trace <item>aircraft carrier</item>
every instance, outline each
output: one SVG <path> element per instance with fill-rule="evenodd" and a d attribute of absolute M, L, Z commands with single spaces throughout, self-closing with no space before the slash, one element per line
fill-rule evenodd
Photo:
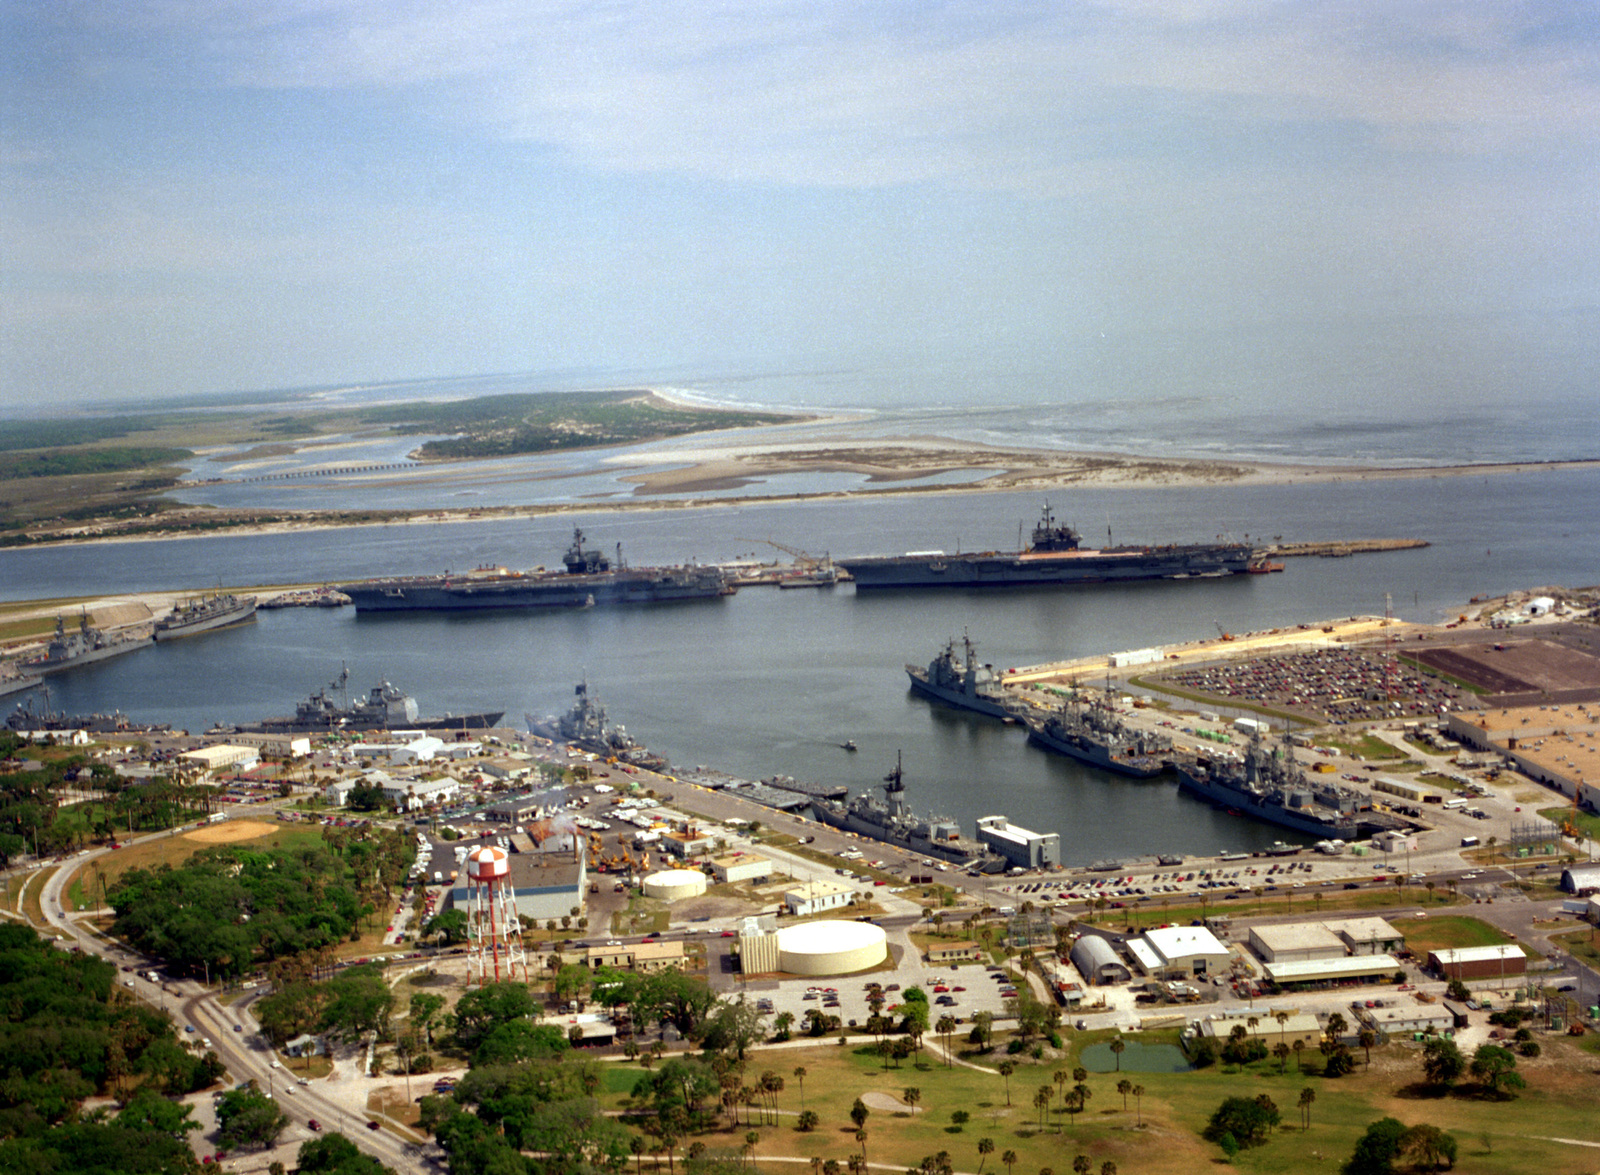
<path fill-rule="evenodd" d="M 914 552 L 896 556 L 863 556 L 835 559 L 854 579 L 858 591 L 878 588 L 989 587 L 1089 584 L 1152 580 L 1208 579 L 1268 570 L 1256 549 L 1247 543 L 1218 542 L 1162 546 L 1109 546 L 1103 549 L 1082 548 L 1079 532 L 1055 520 L 1047 504 L 1025 551 L 946 554 L 942 551 Z"/>
<path fill-rule="evenodd" d="M 579 608 L 718 599 L 737 590 L 720 569 L 693 565 L 631 568 L 621 565 L 619 543 L 617 567 L 602 552 L 585 548 L 583 531 L 575 528 L 572 543 L 564 557 L 565 571 L 509 571 L 498 566 L 455 575 L 385 578 L 340 585 L 338 590 L 350 598 L 359 612 L 442 610 Z"/>

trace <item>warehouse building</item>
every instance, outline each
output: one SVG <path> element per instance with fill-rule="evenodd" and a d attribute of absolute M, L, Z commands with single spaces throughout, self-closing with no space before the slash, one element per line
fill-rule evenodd
<path fill-rule="evenodd" d="M 1263 970 L 1269 980 L 1277 986 L 1286 988 L 1318 987 L 1355 982 L 1382 982 L 1390 980 L 1402 969 L 1397 959 L 1387 954 L 1312 959 L 1263 963 Z"/>
<path fill-rule="evenodd" d="M 1230 950 L 1207 927 L 1169 926 L 1154 929 L 1137 938 L 1128 940 L 1127 946 L 1135 961 L 1149 977 L 1162 979 L 1184 978 L 1225 972 L 1231 961 Z"/>
<path fill-rule="evenodd" d="M 1572 865 L 1563 871 L 1560 884 L 1563 891 L 1580 896 L 1600 893 L 1600 864 Z"/>
<path fill-rule="evenodd" d="M 1091 985 L 1099 986 L 1132 980 L 1131 970 L 1108 941 L 1098 935 L 1084 934 L 1073 944 L 1070 954 L 1070 960 L 1080 975 Z"/>
<path fill-rule="evenodd" d="M 1262 960 L 1269 963 L 1299 962 L 1323 959 L 1343 959 L 1347 952 L 1345 942 L 1336 934 L 1319 923 L 1288 923 L 1251 927 L 1249 933 L 1249 946 Z"/>
<path fill-rule="evenodd" d="M 1516 977 L 1525 974 L 1527 959 L 1521 948 L 1515 944 L 1496 945 L 1445 949 L 1429 952 L 1428 967 L 1444 978 L 1460 980 Z"/>
<path fill-rule="evenodd" d="M 1404 948 L 1404 938 L 1402 933 L 1384 919 L 1376 917 L 1364 917 L 1325 923 L 1325 928 L 1339 937 L 1352 955 L 1369 955 L 1392 954 Z"/>
<path fill-rule="evenodd" d="M 744 881 L 765 881 L 772 874 L 772 865 L 770 861 L 762 857 L 745 854 L 736 854 L 710 860 L 713 877 L 721 884 Z"/>

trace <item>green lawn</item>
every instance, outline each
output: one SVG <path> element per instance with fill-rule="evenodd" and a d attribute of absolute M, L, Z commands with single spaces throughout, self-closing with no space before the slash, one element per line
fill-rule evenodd
<path fill-rule="evenodd" d="M 1348 756 L 1365 761 L 1384 761 L 1405 759 L 1408 755 L 1390 743 L 1373 735 L 1361 735 L 1357 737 L 1320 737 L 1315 740 L 1318 745 L 1336 748 Z"/>
<path fill-rule="evenodd" d="M 1531 1088 L 1513 1102 L 1482 1101 L 1469 1096 L 1417 1097 L 1410 1087 L 1420 1076 L 1419 1054 L 1408 1042 L 1374 1052 L 1374 1070 L 1334 1080 L 1296 1073 L 1293 1061 L 1281 1076 L 1274 1061 L 1237 1072 L 1218 1068 L 1181 1074 L 1127 1074 L 1146 1091 L 1123 1108 L 1115 1073 L 1089 1075 L 1090 1105 L 1073 1120 L 1062 1114 L 1054 1072 L 1071 1068 L 1072 1056 L 1051 1064 L 1023 1060 L 1008 1082 L 997 1074 L 946 1066 L 931 1059 L 888 1070 L 860 1044 L 752 1053 L 745 1082 L 770 1069 L 785 1079 L 778 1124 L 730 1123 L 702 1139 L 712 1151 L 739 1151 L 746 1130 L 758 1130 L 757 1170 L 791 1173 L 806 1169 L 794 1163 L 760 1164 L 761 1155 L 846 1160 L 857 1148 L 848 1112 L 856 1096 L 875 1091 L 900 1097 L 908 1086 L 921 1090 L 919 1114 L 873 1109 L 865 1123 L 867 1159 L 885 1169 L 903 1170 L 940 1151 L 948 1152 L 957 1171 L 979 1170 L 978 1139 L 991 1138 L 996 1150 L 981 1162 L 985 1172 L 1006 1172 L 1000 1160 L 1008 1149 L 1017 1155 L 1012 1174 L 1070 1170 L 1074 1155 L 1085 1154 L 1096 1171 L 1108 1159 L 1128 1175 L 1185 1175 L 1213 1169 L 1221 1152 L 1198 1136 L 1213 1109 L 1227 1096 L 1270 1096 L 1283 1114 L 1284 1127 L 1263 1146 L 1240 1154 L 1234 1166 L 1239 1171 L 1294 1175 L 1315 1169 L 1337 1170 L 1368 1123 L 1389 1114 L 1409 1124 L 1427 1121 L 1455 1133 L 1460 1147 L 1457 1170 L 1488 1173 L 1592 1171 L 1594 1154 L 1548 1138 L 1592 1138 L 1593 1059 L 1557 1037 L 1546 1045 L 1546 1058 L 1582 1059 L 1576 1070 L 1544 1063 L 1527 1070 Z M 801 1133 L 794 1124 L 802 1103 L 794 1066 L 805 1066 L 804 1107 L 821 1115 L 818 1130 Z M 637 1068 L 620 1066 L 606 1078 L 608 1107 L 616 1107 Z M 1315 1091 L 1309 1132 L 1299 1129 L 1298 1097 L 1305 1087 Z M 1044 1127 L 1032 1098 L 1041 1085 L 1052 1089 L 1052 1110 Z M 964 1128 L 953 1125 L 950 1114 L 960 1108 L 971 1116 Z M 1105 1037 L 1096 1032 L 1069 1043 L 1069 1049 Z M 981 1061 L 992 1065 L 1006 1055 L 999 1050 Z M 1489 1131 L 1491 1150 L 1480 1140 Z"/>

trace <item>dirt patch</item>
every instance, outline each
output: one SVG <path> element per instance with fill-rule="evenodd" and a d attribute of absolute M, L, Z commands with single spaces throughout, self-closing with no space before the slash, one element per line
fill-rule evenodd
<path fill-rule="evenodd" d="M 1535 639 L 1498 643 L 1502 646 L 1484 645 L 1420 650 L 1411 654 L 1417 660 L 1497 695 L 1531 691 L 1553 692 L 1600 688 L 1600 659 L 1589 653 L 1552 640 Z"/>
<path fill-rule="evenodd" d="M 871 1091 L 861 1094 L 861 1101 L 870 1109 L 899 1113 L 920 1113 L 924 1111 L 919 1107 L 912 1107 L 893 1094 L 880 1091 Z"/>
<path fill-rule="evenodd" d="M 257 821 L 243 820 L 231 820 L 213 825 L 208 825 L 182 835 L 183 839 L 205 844 L 222 844 L 254 839 L 275 832 L 278 826 Z"/>

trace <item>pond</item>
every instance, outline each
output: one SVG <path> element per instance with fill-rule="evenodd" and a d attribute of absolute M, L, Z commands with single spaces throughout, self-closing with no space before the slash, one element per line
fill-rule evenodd
<path fill-rule="evenodd" d="M 1135 1040 L 1124 1039 L 1125 1049 L 1121 1055 L 1120 1069 L 1127 1072 L 1162 1073 L 1187 1072 L 1191 1067 L 1182 1049 L 1174 1044 L 1143 1044 Z M 1110 1047 L 1110 1042 L 1098 1042 L 1083 1049 L 1079 1059 L 1083 1067 L 1095 1073 L 1107 1073 L 1118 1070 L 1117 1057 Z"/>

